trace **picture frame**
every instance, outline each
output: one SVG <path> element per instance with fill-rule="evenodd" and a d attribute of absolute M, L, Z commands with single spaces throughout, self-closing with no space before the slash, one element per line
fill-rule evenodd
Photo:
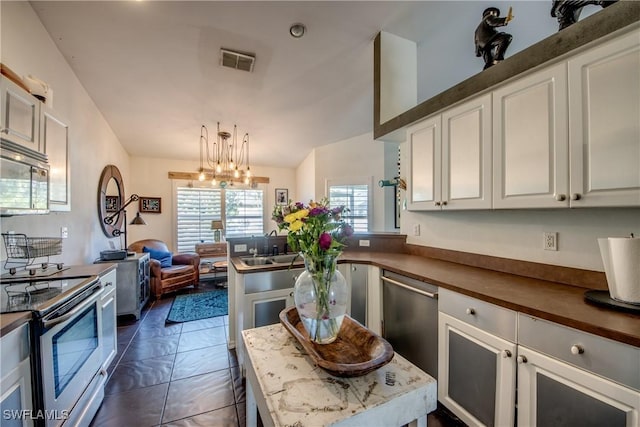
<path fill-rule="evenodd" d="M 105 195 L 105 208 L 106 212 L 117 212 L 120 206 L 120 197 L 118 196 L 111 196 L 107 195 L 106 197 Z"/>
<path fill-rule="evenodd" d="M 139 213 L 161 213 L 161 198 L 157 197 L 140 197 L 139 202 Z"/>
<path fill-rule="evenodd" d="M 282 206 L 288 204 L 288 189 L 276 188 L 275 191 L 275 195 L 276 205 Z"/>

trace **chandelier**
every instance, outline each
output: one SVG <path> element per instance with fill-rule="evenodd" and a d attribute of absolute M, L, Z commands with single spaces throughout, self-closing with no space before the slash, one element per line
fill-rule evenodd
<path fill-rule="evenodd" d="M 241 141 L 237 141 L 237 126 L 234 124 L 233 134 L 220 130 L 220 124 L 218 121 L 216 139 L 209 143 L 209 138 L 208 131 L 205 125 L 201 125 L 200 146 L 200 158 L 199 173 L 198 177 L 199 181 L 211 180 L 211 185 L 219 185 L 224 188 L 229 183 L 233 184 L 234 181 L 250 184 L 252 176 L 249 163 L 249 134 L 245 133 Z"/>

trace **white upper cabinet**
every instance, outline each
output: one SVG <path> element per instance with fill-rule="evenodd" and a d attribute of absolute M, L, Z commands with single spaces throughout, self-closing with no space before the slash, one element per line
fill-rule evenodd
<path fill-rule="evenodd" d="M 43 105 L 42 108 L 41 138 L 44 151 L 47 154 L 50 167 L 49 207 L 51 211 L 69 211 L 71 206 L 70 201 L 70 179 L 69 156 L 69 126 L 63 121 L 59 119 L 57 113 Z"/>
<path fill-rule="evenodd" d="M 409 152 L 409 180 L 407 189 L 409 210 L 440 210 L 441 190 L 441 114 L 426 119 L 410 127 L 407 131 L 407 137 Z"/>
<path fill-rule="evenodd" d="M 640 206 L 640 36 L 638 30 L 585 52 L 569 60 L 569 134 L 571 167 L 570 194 L 572 207 L 614 206 Z"/>
<path fill-rule="evenodd" d="M 425 120 L 409 128 L 407 135 L 410 151 L 409 210 L 479 209 L 489 209 L 491 205 L 491 95 L 487 94 Z"/>
<path fill-rule="evenodd" d="M 492 144 L 491 137 L 491 94 L 487 94 L 452 109 L 445 111 L 442 116 L 442 209 L 487 209 L 491 208 L 492 199 L 491 194 L 492 173 L 491 162 Z"/>
<path fill-rule="evenodd" d="M 494 90 L 493 101 L 494 181 L 493 208 L 545 208 L 568 207 L 569 203 L 567 195 L 568 190 L 567 83 L 566 63 L 561 63 Z"/>
<path fill-rule="evenodd" d="M 42 147 L 40 143 L 39 131 L 40 119 L 40 101 L 11 81 L 3 77 L 0 80 L 1 97 L 0 102 L 0 129 L 2 138 L 8 140 L 32 150 L 42 152 Z"/>

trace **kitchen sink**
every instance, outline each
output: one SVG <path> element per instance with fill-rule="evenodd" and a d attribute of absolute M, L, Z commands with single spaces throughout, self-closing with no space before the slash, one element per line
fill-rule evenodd
<path fill-rule="evenodd" d="M 302 257 L 297 254 L 284 254 L 280 255 L 275 255 L 270 257 L 273 263 L 282 263 L 289 264 L 293 262 L 294 260 L 297 261 L 303 261 Z"/>
<path fill-rule="evenodd" d="M 242 257 L 240 258 L 243 263 L 249 266 L 258 266 L 262 265 L 273 264 L 273 262 L 270 258 L 262 256 L 257 256 L 255 257 Z"/>

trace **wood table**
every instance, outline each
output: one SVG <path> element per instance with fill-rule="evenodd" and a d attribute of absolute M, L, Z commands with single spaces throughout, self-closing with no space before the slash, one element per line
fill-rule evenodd
<path fill-rule="evenodd" d="M 303 351 L 299 343 L 279 324 L 241 331 L 246 354 L 245 361 L 247 384 L 246 412 L 247 426 L 256 426 L 258 409 L 264 426 L 386 426 L 401 426 L 416 420 L 419 427 L 426 427 L 428 413 L 436 409 L 437 401 L 437 385 L 434 379 L 397 354 L 388 364 L 364 376 L 349 378 L 334 377 L 315 365 Z"/>

